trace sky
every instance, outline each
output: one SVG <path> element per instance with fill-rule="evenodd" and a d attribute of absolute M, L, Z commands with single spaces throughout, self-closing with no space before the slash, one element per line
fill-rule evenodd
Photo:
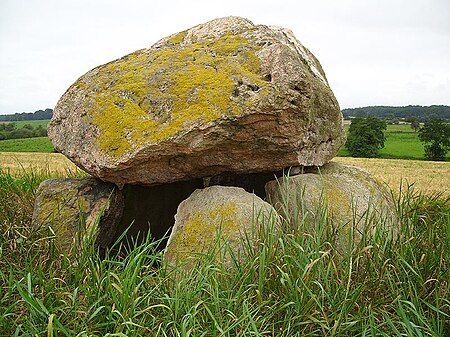
<path fill-rule="evenodd" d="M 232 15 L 246 17 L 256 24 L 275 25 L 291 29 L 299 40 L 319 59 L 341 108 L 348 108 L 375 105 L 450 105 L 450 0 L 275 0 L 197 0 L 156 0 L 0 0 L 0 114 L 28 112 L 54 107 L 67 88 L 90 69 L 123 56 L 136 50 L 149 47 L 161 38 L 216 18 Z"/>

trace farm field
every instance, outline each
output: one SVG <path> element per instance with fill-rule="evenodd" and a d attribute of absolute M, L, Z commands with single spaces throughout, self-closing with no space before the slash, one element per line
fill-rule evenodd
<path fill-rule="evenodd" d="M 395 192 L 399 191 L 401 183 L 403 189 L 409 184 L 414 184 L 415 190 L 428 195 L 440 193 L 444 195 L 450 195 L 450 162 L 437 162 L 410 160 L 367 158 L 338 157 L 333 159 L 334 161 L 349 165 L 360 167 L 365 169 Z M 81 171 L 69 160 L 61 154 L 55 153 L 16 153 L 0 152 L 0 169 L 9 171 L 13 175 L 19 175 L 25 172 L 44 172 L 49 174 L 64 175 L 65 172 L 77 172 L 81 175 Z"/>
<path fill-rule="evenodd" d="M 393 191 L 397 193 L 400 189 L 400 185 L 404 191 L 408 185 L 413 185 L 415 190 L 423 194 L 432 195 L 440 194 L 444 196 L 450 196 L 450 162 L 437 162 L 421 160 L 388 159 L 376 158 L 363 158 L 341 157 L 335 157 L 333 161 L 362 168 L 372 174 L 375 178 L 384 183 Z"/>
<path fill-rule="evenodd" d="M 12 176 L 18 176 L 32 172 L 36 174 L 43 174 L 51 176 L 61 176 L 68 175 L 70 176 L 79 171 L 81 174 L 81 170 L 76 167 L 71 161 L 61 154 L 55 153 L 37 153 L 15 152 L 0 152 L 0 170 L 9 172 Z"/>
<path fill-rule="evenodd" d="M 24 125 L 28 124 L 32 126 L 35 128 L 39 126 L 42 126 L 43 128 L 47 128 L 47 126 L 50 120 L 25 120 L 23 121 L 10 121 L 12 122 L 6 121 L 0 121 L 0 123 L 12 123 L 16 124 L 16 127 L 19 128 L 23 127 Z"/>
<path fill-rule="evenodd" d="M 4 140 L 0 140 L 0 152 L 40 152 L 51 153 L 55 151 L 48 137 L 35 137 L 33 138 L 11 139 Z"/>
<path fill-rule="evenodd" d="M 418 138 L 418 133 L 413 131 L 409 125 L 388 125 L 385 135 L 386 135 L 385 148 L 380 150 L 380 158 L 407 159 L 424 160 L 424 156 L 423 145 Z M 47 137 L 41 137 L 37 138 L 20 139 L 0 140 L 0 152 L 54 152 L 53 148 Z M 35 127 L 38 125 L 47 126 L 49 120 L 44 120 L 40 121 L 29 121 Z M 348 151 L 343 147 L 338 154 L 339 157 L 349 157 Z M 15 122 L 19 128 L 28 121 Z M 447 161 L 450 161 L 450 156 L 447 156 Z"/>
<path fill-rule="evenodd" d="M 386 139 L 385 142 L 385 147 L 379 151 L 380 158 L 407 159 L 424 160 L 424 152 L 423 145 L 418 137 L 418 133 L 411 129 L 410 124 L 402 124 L 398 125 L 388 125 L 385 134 Z M 349 153 L 346 148 L 343 148 L 339 151 L 338 156 L 343 157 L 349 157 Z M 445 157 L 447 161 L 450 161 L 450 156 Z M 348 125 L 346 125 L 346 129 L 348 129 Z"/>

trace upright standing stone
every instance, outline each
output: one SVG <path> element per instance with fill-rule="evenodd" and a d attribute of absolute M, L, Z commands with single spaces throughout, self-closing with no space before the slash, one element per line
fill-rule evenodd
<path fill-rule="evenodd" d="M 49 225 L 56 234 L 56 241 L 63 250 L 68 250 L 78 241 L 81 245 L 90 235 L 95 241 L 95 245 L 102 253 L 111 245 L 122 217 L 123 205 L 123 196 L 114 184 L 106 183 L 94 178 L 83 178 L 79 179 L 52 179 L 44 181 L 39 187 L 37 192 L 32 222 L 34 226 Z"/>
<path fill-rule="evenodd" d="M 182 263 L 188 268 L 192 267 L 195 261 L 201 258 L 203 253 L 218 251 L 218 261 L 229 267 L 233 265 L 233 255 L 238 263 L 248 254 L 247 249 L 253 249 L 252 245 L 259 239 L 263 228 L 276 230 L 276 223 L 278 216 L 273 207 L 255 195 L 237 187 L 213 186 L 197 190 L 179 205 L 175 219 L 175 224 L 168 242 L 164 257 L 170 264 Z M 225 241 L 226 249 L 222 249 Z"/>
<path fill-rule="evenodd" d="M 323 221 L 326 217 L 328 221 L 328 232 L 333 235 L 337 235 L 341 238 L 348 238 L 352 229 L 354 243 L 359 243 L 362 237 L 370 238 L 378 230 L 387 235 L 391 232 L 397 232 L 398 218 L 396 212 L 396 208 L 391 195 L 386 188 L 374 179 L 365 171 L 357 167 L 347 166 L 335 162 L 331 162 L 319 168 L 306 168 L 304 173 L 271 181 L 266 184 L 266 193 L 269 201 L 281 215 L 289 219 L 292 226 L 297 226 L 305 220 L 311 224 Z M 340 248 L 344 248 L 341 244 Z"/>

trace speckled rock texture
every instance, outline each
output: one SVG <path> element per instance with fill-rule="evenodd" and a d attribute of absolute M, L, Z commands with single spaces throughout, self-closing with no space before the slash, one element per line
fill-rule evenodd
<path fill-rule="evenodd" d="M 261 228 L 268 228 L 275 231 L 279 216 L 272 206 L 255 195 L 237 187 L 213 186 L 203 189 L 198 189 L 188 198 L 179 205 L 175 219 L 175 224 L 169 239 L 164 256 L 165 260 L 171 265 L 182 264 L 185 269 L 189 269 L 208 251 L 216 253 L 216 263 L 222 263 L 227 267 L 232 267 L 233 261 L 240 262 L 247 254 L 261 234 Z M 269 226 L 270 221 L 274 222 Z M 230 251 L 234 254 L 233 258 Z"/>
<path fill-rule="evenodd" d="M 81 178 L 79 179 L 52 179 L 44 181 L 37 190 L 32 222 L 34 226 L 51 226 L 56 235 L 56 240 L 60 248 L 64 250 L 72 249 L 86 240 L 94 229 L 93 236 L 96 248 L 102 253 L 113 243 L 112 241 L 116 235 L 116 230 L 121 219 L 124 205 L 122 193 L 112 183 L 106 183 L 94 178 Z M 98 226 L 94 226 L 98 220 Z"/>
<path fill-rule="evenodd" d="M 375 180 L 365 171 L 359 168 L 345 165 L 334 162 L 330 162 L 319 168 L 306 168 L 304 173 L 266 183 L 266 193 L 269 201 L 281 215 L 290 220 L 291 225 L 295 226 L 306 218 L 311 223 L 320 222 L 326 215 L 328 219 L 328 234 L 343 239 L 349 238 L 349 231 L 353 228 L 353 239 L 355 243 L 359 243 L 363 233 L 369 233 L 365 237 L 370 237 L 378 231 L 384 235 L 395 234 L 397 231 L 398 219 L 393 199 L 387 188 Z M 346 248 L 346 245 L 338 244 L 342 248 Z"/>
<path fill-rule="evenodd" d="M 318 60 L 287 29 L 254 24 L 245 18 L 226 17 L 205 23 L 163 39 L 147 49 L 143 49 L 91 70 L 76 81 L 59 100 L 48 128 L 49 136 L 56 149 L 92 175 L 109 182 L 151 185 L 216 175 L 226 172 L 235 173 L 273 172 L 290 166 L 307 165 L 322 165 L 331 159 L 345 141 L 341 112 Z"/>

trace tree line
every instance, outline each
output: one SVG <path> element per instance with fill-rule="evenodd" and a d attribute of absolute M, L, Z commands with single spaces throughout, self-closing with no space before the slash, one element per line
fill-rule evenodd
<path fill-rule="evenodd" d="M 53 111 L 52 109 L 48 108 L 44 110 L 40 110 L 30 113 L 22 112 L 24 113 L 18 113 L 6 115 L 0 115 L 0 121 L 4 121 L 8 122 L 15 121 L 39 120 L 46 120 L 51 119 Z"/>
<path fill-rule="evenodd" d="M 30 124 L 26 124 L 19 128 L 17 127 L 15 123 L 0 123 L 0 140 L 13 139 L 29 138 L 38 137 L 43 137 L 47 136 L 47 130 L 41 125 L 34 127 Z"/>
<path fill-rule="evenodd" d="M 450 121 L 450 106 L 442 105 L 423 106 L 415 105 L 411 105 L 407 106 L 396 107 L 392 106 L 369 106 L 365 107 L 344 109 L 342 110 L 343 116 L 347 119 L 357 117 L 365 118 L 372 116 L 387 120 L 400 119 L 404 119 L 414 117 L 420 122 L 428 122 L 435 118 L 439 118 L 445 120 Z"/>
<path fill-rule="evenodd" d="M 384 132 L 387 127 L 386 121 L 377 117 L 370 116 L 366 118 L 357 117 L 353 118 L 348 131 L 347 140 L 345 145 L 352 157 L 363 157 L 370 158 L 378 156 L 378 151 L 384 147 L 385 137 Z M 418 126 L 418 137 L 424 146 L 425 158 L 429 160 L 438 161 L 445 161 L 446 154 L 450 149 L 450 124 L 442 119 L 435 118 L 425 123 L 422 127 Z"/>

